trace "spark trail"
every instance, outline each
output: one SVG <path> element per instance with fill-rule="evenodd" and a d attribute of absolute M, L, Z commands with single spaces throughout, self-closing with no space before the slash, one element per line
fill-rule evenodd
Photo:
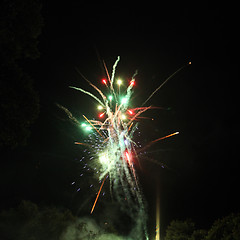
<path fill-rule="evenodd" d="M 96 198 L 90 213 L 92 214 L 92 212 L 93 212 L 98 199 L 101 191 L 104 183 L 106 179 L 107 175 L 106 175 L 101 185 Z"/>
<path fill-rule="evenodd" d="M 115 74 L 117 65 L 120 60 L 119 56 L 113 66 L 112 75 L 110 78 L 105 62 L 103 62 L 107 75 L 107 80 L 103 78 L 102 83 L 104 84 L 109 95 L 107 96 L 96 86 L 84 77 L 84 78 L 97 92 L 99 96 L 96 96 L 92 93 L 81 88 L 69 86 L 72 88 L 90 96 L 99 103 L 98 111 L 101 111 L 98 116 L 99 120 L 90 120 L 84 115 L 86 122 L 81 125 L 87 131 L 96 132 L 101 140 L 94 154 L 98 161 L 100 175 L 98 180 L 102 181 L 100 188 L 91 210 L 92 215 L 105 181 L 109 178 L 111 191 L 114 199 L 117 200 L 122 211 L 126 212 L 135 222 L 135 226 L 132 230 L 132 238 L 140 240 L 143 239 L 148 239 L 147 228 L 147 218 L 145 202 L 138 180 L 134 165 L 138 157 L 136 149 L 139 145 L 133 139 L 141 114 L 154 107 L 142 107 L 167 81 L 183 68 L 179 69 L 161 84 L 146 100 L 141 107 L 130 109 L 129 105 L 133 91 L 132 90 L 135 84 L 135 78 L 137 71 L 134 74 L 124 94 L 120 94 L 119 88 L 123 81 L 115 81 Z M 155 140 L 149 143 L 146 147 L 158 141 L 172 136 L 178 134 L 177 132 Z M 76 120 L 68 110 L 60 106 L 68 115 L 76 124 Z M 76 144 L 93 147 L 87 144 L 76 142 Z M 115 91 L 114 84 L 119 84 Z"/>

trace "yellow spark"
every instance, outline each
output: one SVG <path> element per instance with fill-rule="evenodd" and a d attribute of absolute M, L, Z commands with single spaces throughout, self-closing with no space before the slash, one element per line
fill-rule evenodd
<path fill-rule="evenodd" d="M 118 78 L 117 83 L 119 86 L 122 84 L 122 80 L 120 79 L 119 80 Z"/>

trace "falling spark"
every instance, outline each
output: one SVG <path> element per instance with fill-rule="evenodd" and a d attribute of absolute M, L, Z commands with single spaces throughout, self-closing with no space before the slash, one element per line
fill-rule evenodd
<path fill-rule="evenodd" d="M 85 143 L 78 142 L 74 142 L 74 144 L 79 145 L 84 145 L 89 147 L 91 146 Z"/>
<path fill-rule="evenodd" d="M 159 87 L 155 89 L 153 93 L 148 97 L 142 105 L 142 106 L 146 104 L 152 97 L 157 91 L 158 91 L 171 79 L 179 72 L 184 68 L 189 65 L 191 65 L 191 62 L 189 62 L 188 65 L 185 65 L 176 70 L 173 74 L 170 75 Z"/>
<path fill-rule="evenodd" d="M 175 132 L 175 133 L 170 134 L 166 136 L 156 139 L 152 141 L 147 145 L 143 148 L 142 147 L 141 151 L 145 150 L 151 146 L 153 144 L 159 141 L 173 136 L 179 134 L 179 132 Z"/>
<path fill-rule="evenodd" d="M 91 122 L 92 121 L 88 120 L 88 119 L 84 114 L 83 116 L 89 123 L 98 133 L 99 135 L 103 137 L 103 136 L 98 130 Z"/>
<path fill-rule="evenodd" d="M 91 215 L 94 210 L 95 206 L 97 202 L 101 191 L 107 176 L 106 176 L 103 181 L 101 185 L 96 198 L 90 213 Z"/>
<path fill-rule="evenodd" d="M 159 138 L 151 142 L 154 143 L 161 140 L 171 137 L 175 135 L 179 134 L 179 132 L 175 132 L 175 133 L 170 134 L 166 136 Z"/>

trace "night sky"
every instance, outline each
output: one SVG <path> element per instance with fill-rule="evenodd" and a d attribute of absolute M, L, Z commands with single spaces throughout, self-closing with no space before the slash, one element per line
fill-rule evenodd
<path fill-rule="evenodd" d="M 82 170 L 78 162 L 82 155 L 82 148 L 73 144 L 86 136 L 68 121 L 66 116 L 55 104 L 66 106 L 80 121 L 84 113 L 89 119 L 96 117 L 96 104 L 92 99 L 68 87 L 71 85 L 91 90 L 85 80 L 77 73 L 76 68 L 93 83 L 102 88 L 100 81 L 106 75 L 101 61 L 104 60 L 110 72 L 117 56 L 121 56 L 116 75 L 129 80 L 137 68 L 139 73 L 136 77 L 136 85 L 132 104 L 138 107 L 165 79 L 179 68 L 191 61 L 192 64 L 185 68 L 173 78 L 150 100 L 148 104 L 165 108 L 147 112 L 146 116 L 153 117 L 154 121 L 144 120 L 140 123 L 141 135 L 140 140 L 144 143 L 176 131 L 181 134 L 158 143 L 149 149 L 149 157 L 164 164 L 165 168 L 148 160 L 141 159 L 141 166 L 137 170 L 144 194 L 148 203 L 149 223 L 154 232 L 155 216 L 155 197 L 157 179 L 159 179 L 162 231 L 174 219 L 182 219 L 191 218 L 199 227 L 208 228 L 218 218 L 239 211 L 239 160 L 237 156 L 238 146 L 239 125 L 237 120 L 238 108 L 238 95 L 237 80 L 239 76 L 236 58 L 237 33 L 236 28 L 236 16 L 232 6 L 195 4 L 189 5 L 181 3 L 176 5 L 158 3 L 154 5 L 146 2 L 136 4 L 113 2 L 109 5 L 101 3 L 90 3 L 86 1 L 59 1 L 57 5 L 50 1 L 43 1 L 42 14 L 45 22 L 39 40 L 40 58 L 28 64 L 28 71 L 35 81 L 34 85 L 40 96 L 40 115 L 31 128 L 31 136 L 26 147 L 19 148 L 5 155 L 4 169 L 6 169 L 4 178 L 2 208 L 17 205 L 22 198 L 35 202 L 67 207 L 77 213 L 84 202 L 89 198 L 86 208 L 90 208 L 95 195 L 90 196 L 85 190 L 77 192 L 70 183 L 77 180 L 83 189 L 88 186 L 77 177 Z M 103 214 L 99 208 L 107 206 L 108 197 L 104 195 L 96 209 L 96 214 Z"/>

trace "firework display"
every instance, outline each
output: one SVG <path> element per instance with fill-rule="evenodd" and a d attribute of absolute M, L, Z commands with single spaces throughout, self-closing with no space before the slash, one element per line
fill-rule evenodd
<path fill-rule="evenodd" d="M 127 88 L 123 90 L 123 79 L 115 79 L 115 71 L 120 58 L 119 56 L 113 66 L 111 78 L 104 62 L 107 78 L 102 79 L 102 83 L 108 92 L 107 96 L 96 86 L 83 76 L 86 81 L 90 84 L 100 97 L 97 96 L 81 88 L 69 86 L 72 88 L 90 96 L 99 104 L 97 108 L 97 119 L 90 120 L 83 114 L 84 122 L 80 124 L 84 130 L 89 132 L 90 141 L 78 142 L 74 143 L 83 145 L 91 149 L 92 158 L 97 159 L 99 168 L 98 171 L 99 180 L 101 184 L 95 200 L 89 213 L 93 213 L 105 181 L 109 178 L 110 186 L 110 190 L 113 197 L 118 203 L 122 211 L 127 213 L 135 222 L 135 226 L 132 231 L 135 239 L 148 239 L 147 228 L 147 217 L 144 198 L 140 187 L 134 165 L 138 159 L 138 154 L 139 143 L 134 141 L 134 134 L 138 128 L 138 123 L 141 114 L 154 107 L 150 106 L 144 106 L 151 97 L 172 77 L 183 68 L 179 69 L 162 83 L 146 100 L 141 107 L 131 108 L 129 106 L 136 80 L 137 70 L 134 74 L 128 84 Z M 163 137 L 157 139 L 151 142 L 141 149 L 146 148 L 158 141 L 179 133 L 175 132 Z M 66 108 L 59 106 L 66 112 L 70 118 L 78 124 L 79 123 Z"/>

